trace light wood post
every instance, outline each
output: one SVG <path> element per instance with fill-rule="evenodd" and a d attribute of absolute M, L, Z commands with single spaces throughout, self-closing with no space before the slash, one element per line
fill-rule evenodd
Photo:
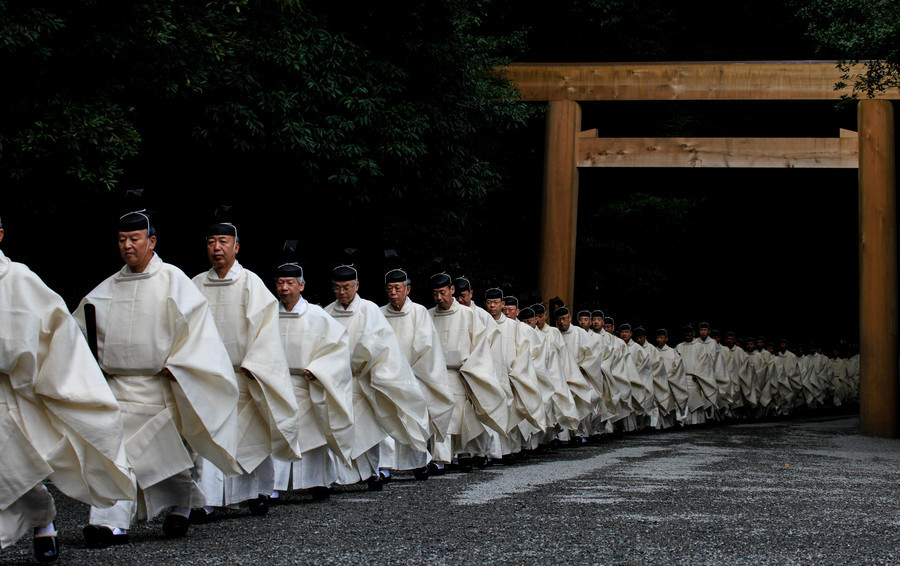
<path fill-rule="evenodd" d="M 864 435 L 896 438 L 898 433 L 898 391 L 900 380 L 898 365 L 898 278 L 896 187 L 894 120 L 891 102 L 884 100 L 861 100 L 858 107 L 859 141 L 860 291 L 860 344 L 861 348 L 860 371 L 860 429 Z"/>
<path fill-rule="evenodd" d="M 550 101 L 548 109 L 542 206 L 539 275 L 539 289 L 545 301 L 555 296 L 561 297 L 568 305 L 573 301 L 578 197 L 578 173 L 576 165 L 576 138 L 581 128 L 581 108 L 577 102 L 565 100 Z"/>

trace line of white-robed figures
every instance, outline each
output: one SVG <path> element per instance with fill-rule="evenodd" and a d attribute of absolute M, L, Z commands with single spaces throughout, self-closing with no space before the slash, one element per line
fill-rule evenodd
<path fill-rule="evenodd" d="M 470 456 L 503 457 L 553 439 L 610 431 L 619 420 L 625 429 L 696 422 L 741 404 L 791 406 L 840 393 L 818 360 L 762 359 L 706 344 L 682 344 L 676 349 L 628 344 L 608 333 L 591 334 L 573 325 L 563 332 L 538 317 L 534 327 L 501 315 L 496 320 L 478 306 L 463 306 L 452 297 L 429 310 L 406 299 L 401 308 L 378 307 L 356 295 L 347 306 L 336 302 L 323 309 L 301 299 L 288 311 L 259 278 L 236 262 L 224 279 L 212 270 L 191 279 L 155 255 L 143 273 L 132 273 L 127 265 L 88 294 L 71 317 L 62 300 L 21 264 L 12 263 L 0 252 L 0 448 L 4 455 L 0 488 L 0 543 L 7 547 L 33 527 L 49 524 L 56 512 L 42 481 L 48 476 L 61 491 L 92 506 L 90 524 L 125 530 L 134 522 L 167 511 L 238 504 L 274 490 L 297 489 L 371 479 L 382 468 L 412 469 Z M 83 337 L 88 302 L 96 309 L 97 362 Z"/>

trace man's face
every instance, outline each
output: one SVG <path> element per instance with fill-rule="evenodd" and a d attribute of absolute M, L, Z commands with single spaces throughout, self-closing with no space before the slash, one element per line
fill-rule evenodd
<path fill-rule="evenodd" d="M 386 290 L 390 305 L 395 310 L 399 311 L 404 304 L 410 292 L 410 288 L 403 282 L 391 282 L 386 285 Z"/>
<path fill-rule="evenodd" d="M 604 327 L 603 325 L 605 331 L 612 334 L 614 331 L 615 327 L 613 323 L 604 323 Z"/>
<path fill-rule="evenodd" d="M 279 299 L 287 306 L 291 307 L 299 301 L 299 298 L 305 286 L 305 281 L 300 283 L 296 277 L 279 277 L 276 281 L 276 293 Z"/>
<path fill-rule="evenodd" d="M 494 299 L 485 299 L 485 309 L 490 315 L 496 319 L 500 317 L 502 306 L 502 301 L 499 297 Z"/>
<path fill-rule="evenodd" d="M 787 351 L 787 343 L 783 341 L 779 343 L 779 350 L 782 354 L 783 353 Z"/>
<path fill-rule="evenodd" d="M 126 264 L 133 269 L 137 267 L 143 267 L 148 263 L 156 244 L 156 236 L 148 236 L 148 230 L 139 230 L 128 232 L 118 232 L 118 244 L 121 257 Z"/>
<path fill-rule="evenodd" d="M 459 303 L 464 306 L 471 306 L 472 296 L 473 294 L 471 290 L 466 290 L 464 291 L 460 291 L 458 298 Z"/>
<path fill-rule="evenodd" d="M 4 233 L 4 229 L 0 228 L 0 241 L 1 243 L 3 238 L 5 231 Z"/>
<path fill-rule="evenodd" d="M 209 260 L 213 268 L 220 269 L 230 269 L 233 264 L 240 247 L 233 236 L 225 235 L 213 235 L 207 237 L 207 252 Z"/>
<path fill-rule="evenodd" d="M 699 330 L 699 335 L 702 340 L 706 340 L 709 334 L 709 329 L 707 328 L 701 327 Z"/>
<path fill-rule="evenodd" d="M 694 333 L 693 331 L 689 331 L 684 333 L 684 340 L 685 342 L 689 342 L 693 341 L 694 337 Z"/>
<path fill-rule="evenodd" d="M 720 344 L 721 342 L 721 337 L 719 336 L 715 336 L 714 335 L 713 340 L 715 340 L 717 344 Z"/>
<path fill-rule="evenodd" d="M 591 320 L 589 316 L 579 316 L 578 319 L 578 326 L 586 330 L 590 329 L 591 325 Z"/>
<path fill-rule="evenodd" d="M 631 340 L 632 335 L 632 331 L 628 329 L 625 329 L 620 331 L 620 337 L 623 341 L 627 342 Z"/>
<path fill-rule="evenodd" d="M 519 309 L 518 309 L 517 305 L 509 304 L 510 305 L 504 304 L 502 307 L 502 311 L 504 315 L 508 318 L 515 320 L 517 318 Z"/>
<path fill-rule="evenodd" d="M 797 348 L 797 355 L 802 357 L 803 356 L 806 354 L 806 348 L 802 346 L 801 346 Z"/>
<path fill-rule="evenodd" d="M 749 353 L 754 351 L 755 349 L 755 342 L 753 341 L 747 341 L 746 344 L 746 351 Z"/>
<path fill-rule="evenodd" d="M 442 287 L 438 289 L 432 289 L 433 297 L 438 308 L 442 310 L 447 310 L 453 305 L 453 286 L 449 286 L 445 287 Z"/>
<path fill-rule="evenodd" d="M 755 344 L 755 349 L 761 351 L 765 349 L 765 342 L 761 340 L 757 340 Z"/>
<path fill-rule="evenodd" d="M 333 282 L 333 290 L 337 301 L 345 308 L 353 301 L 358 291 L 359 286 L 358 281 L 342 281 L 340 282 Z"/>
<path fill-rule="evenodd" d="M 593 331 L 599 333 L 603 328 L 603 318 L 599 317 L 592 317 L 591 320 L 590 326 Z"/>
<path fill-rule="evenodd" d="M 537 328 L 542 329 L 546 323 L 546 313 L 542 313 L 544 314 L 538 314 L 536 317 L 536 324 Z"/>
<path fill-rule="evenodd" d="M 774 354 L 775 349 L 773 344 L 767 344 L 765 348 L 768 352 Z"/>
<path fill-rule="evenodd" d="M 660 348 L 664 347 L 667 343 L 668 339 L 667 335 L 657 335 L 656 339 L 657 345 Z"/>
<path fill-rule="evenodd" d="M 726 345 L 728 348 L 732 348 L 735 344 L 735 337 L 733 336 L 726 336 Z"/>
<path fill-rule="evenodd" d="M 522 320 L 522 322 L 533 328 L 535 328 L 536 327 L 537 319 L 536 317 L 533 317 Z"/>
<path fill-rule="evenodd" d="M 646 336 L 644 335 L 640 335 L 642 336 L 635 336 L 634 339 L 639 345 L 643 347 L 643 346 L 646 341 Z"/>
<path fill-rule="evenodd" d="M 571 314 L 566 314 L 561 316 L 557 317 L 556 321 L 557 327 L 560 331 L 564 332 L 568 331 L 571 324 Z"/>

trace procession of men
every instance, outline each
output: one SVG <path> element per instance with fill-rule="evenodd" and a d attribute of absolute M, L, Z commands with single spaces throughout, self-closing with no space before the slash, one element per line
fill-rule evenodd
<path fill-rule="evenodd" d="M 397 472 L 411 472 L 417 480 L 486 466 L 516 464 L 550 448 L 579 445 L 627 432 L 786 416 L 806 410 L 855 404 L 859 391 L 859 358 L 837 347 L 825 350 L 817 344 L 799 345 L 720 332 L 705 322 L 681 328 L 681 342 L 670 347 L 670 329 L 619 323 L 602 310 L 573 307 L 530 294 L 515 296 L 494 285 L 481 292 L 465 274 L 438 266 L 414 284 L 427 286 L 432 304 L 421 305 L 410 300 L 413 278 L 395 251 L 387 251 L 384 273 L 363 273 L 350 252 L 316 280 L 330 282 L 335 301 L 320 307 L 302 297 L 307 283 L 297 240 L 283 245 L 284 262 L 269 273 L 254 274 L 239 263 L 240 231 L 224 206 L 206 231 L 206 253 L 210 269 L 191 278 L 156 254 L 157 236 L 151 212 L 139 207 L 118 218 L 118 245 L 124 267 L 92 289 L 70 315 L 62 300 L 25 267 L 0 255 L 0 437 L 5 456 L 0 469 L 0 544 L 5 548 L 31 532 L 36 560 L 52 563 L 61 554 L 54 525 L 55 506 L 43 482 L 48 478 L 61 492 L 92 506 L 83 531 L 86 546 L 128 545 L 130 526 L 164 514 L 163 534 L 170 538 L 186 537 L 192 524 L 211 523 L 227 508 L 262 516 L 287 493 L 303 489 L 316 500 L 327 500 L 335 485 L 358 484 L 380 492 Z"/>

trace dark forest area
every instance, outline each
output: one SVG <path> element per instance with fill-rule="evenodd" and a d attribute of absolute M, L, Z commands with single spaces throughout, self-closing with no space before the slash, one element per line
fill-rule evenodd
<path fill-rule="evenodd" d="M 383 304 L 383 249 L 396 249 L 413 278 L 413 299 L 432 306 L 427 280 L 435 256 L 458 265 L 479 290 L 506 282 L 517 295 L 536 290 L 545 125 L 543 104 L 520 102 L 511 86 L 491 70 L 511 62 L 718 61 L 844 59 L 882 56 L 881 44 L 833 40 L 828 25 L 842 23 L 833 1 L 758 2 L 570 1 L 551 3 L 432 1 L 383 3 L 357 9 L 326 2 L 119 3 L 106 0 L 29 3 L 0 0 L 1 57 L 6 79 L 0 98 L 0 213 L 6 233 L 2 249 L 10 258 L 27 264 L 72 305 L 121 265 L 115 243 L 116 218 L 126 209 L 125 190 L 143 187 L 159 232 L 159 256 L 192 275 L 207 269 L 203 232 L 217 205 L 233 205 L 242 245 L 239 261 L 266 279 L 284 258 L 283 241 L 298 238 L 311 302 L 330 303 L 330 269 L 346 247 L 359 248 L 361 296 Z M 858 331 L 858 245 L 856 170 L 742 169 L 581 169 L 575 308 L 603 308 L 619 322 L 671 328 L 704 320 L 720 330 L 779 338 L 857 341 Z M 609 137 L 684 136 L 836 137 L 840 128 L 856 130 L 854 102 L 805 103 L 584 103 L 582 124 Z M 896 32 L 896 10 L 885 9 L 885 37 Z"/>

